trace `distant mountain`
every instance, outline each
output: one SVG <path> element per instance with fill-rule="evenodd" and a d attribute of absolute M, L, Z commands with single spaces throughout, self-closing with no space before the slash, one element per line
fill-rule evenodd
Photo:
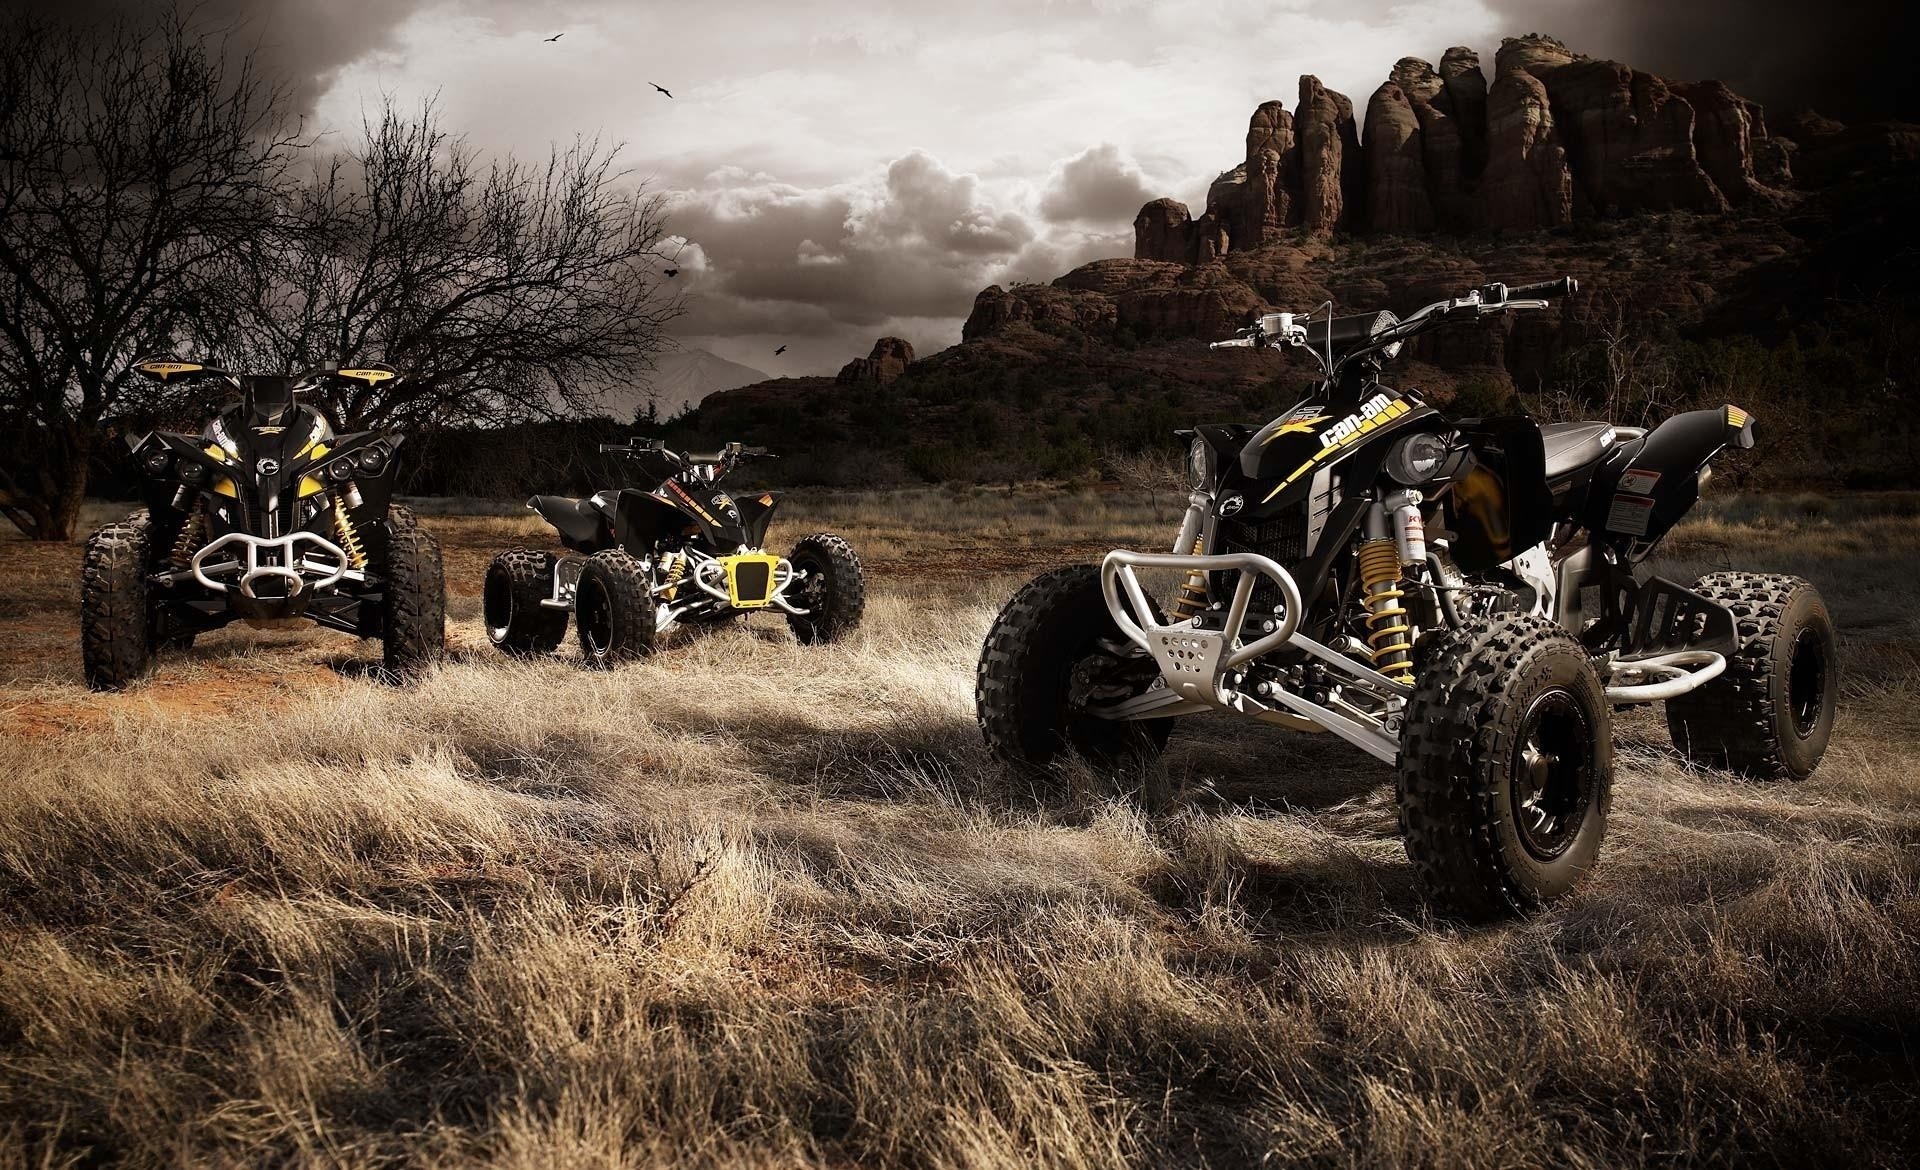
<path fill-rule="evenodd" d="M 656 368 L 637 385 L 610 393 L 605 401 L 605 413 L 622 421 L 630 420 L 650 399 L 657 402 L 660 416 L 664 419 L 678 413 L 685 405 L 698 403 L 712 393 L 768 380 L 770 375 L 752 367 L 729 361 L 703 349 L 680 349 L 663 354 L 656 359 Z"/>

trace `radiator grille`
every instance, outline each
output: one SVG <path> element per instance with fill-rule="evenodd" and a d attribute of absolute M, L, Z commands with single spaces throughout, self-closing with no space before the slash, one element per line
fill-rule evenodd
<path fill-rule="evenodd" d="M 1241 522 L 1237 518 L 1221 519 L 1216 530 L 1217 552 L 1226 553 L 1248 552 L 1267 557 L 1291 571 L 1306 557 L 1308 529 L 1306 506 L 1300 505 L 1257 521 Z M 1254 613 L 1270 613 L 1282 603 L 1282 596 L 1278 586 L 1263 575 L 1257 578 L 1251 602 Z"/>

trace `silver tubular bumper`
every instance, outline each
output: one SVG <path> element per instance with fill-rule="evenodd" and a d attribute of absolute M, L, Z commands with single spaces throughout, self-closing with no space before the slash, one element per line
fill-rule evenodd
<path fill-rule="evenodd" d="M 193 554 L 188 568 L 197 583 L 220 594 L 236 589 L 249 600 L 259 599 L 255 584 L 268 578 L 286 581 L 285 597 L 295 597 L 305 590 L 326 588 L 350 576 L 359 577 L 348 554 L 336 544 L 315 533 L 301 531 L 274 538 L 263 538 L 244 533 L 231 533 L 214 540 Z M 215 559 L 224 552 L 226 559 Z M 226 582 L 217 577 L 233 578 Z"/>
<path fill-rule="evenodd" d="M 727 574 L 721 559 L 700 556 L 690 565 L 689 576 L 694 585 L 720 602 L 731 604 L 733 600 L 727 589 Z M 796 615 L 804 615 L 810 611 L 796 607 L 786 600 L 784 594 L 797 575 L 792 564 L 786 557 L 780 557 L 772 569 L 772 582 L 768 605 Z"/>
<path fill-rule="evenodd" d="M 1148 718 L 1217 708 L 1292 727 L 1305 721 L 1338 735 L 1380 759 L 1393 761 L 1398 751 L 1397 733 L 1375 718 L 1348 706 L 1339 711 L 1276 687 L 1263 687 L 1258 699 L 1238 688 L 1234 673 L 1248 662 L 1287 646 L 1312 655 L 1396 705 L 1411 693 L 1411 688 L 1299 632 L 1304 605 L 1297 583 L 1279 563 L 1254 553 L 1195 555 L 1146 553 L 1118 550 L 1108 553 L 1100 569 L 1105 604 L 1123 635 L 1146 651 L 1159 666 L 1161 686 L 1127 705 L 1123 718 Z M 1165 624 L 1152 620 L 1153 607 L 1137 578 L 1137 568 L 1238 574 L 1221 629 L 1199 629 L 1191 619 Z M 1253 592 L 1263 576 L 1278 588 L 1283 602 L 1271 619 L 1262 615 L 1259 636 L 1244 642 Z"/>

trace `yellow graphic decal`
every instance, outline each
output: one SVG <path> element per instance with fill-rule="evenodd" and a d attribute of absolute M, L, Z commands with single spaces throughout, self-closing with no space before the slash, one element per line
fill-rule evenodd
<path fill-rule="evenodd" d="M 325 489 L 321 482 L 313 476 L 303 476 L 300 482 L 298 493 L 299 498 L 304 498 L 322 493 Z"/>
<path fill-rule="evenodd" d="M 135 367 L 138 371 L 165 379 L 174 375 L 199 371 L 203 369 L 202 365 L 195 363 L 175 361 L 150 361 L 140 363 Z"/>
<path fill-rule="evenodd" d="M 1327 421 L 1331 417 L 1323 414 L 1304 418 L 1286 421 L 1263 441 L 1263 446 L 1284 434 L 1308 434 L 1313 432 L 1317 424 Z"/>
<path fill-rule="evenodd" d="M 1738 430 L 1744 428 L 1750 417 L 1748 413 L 1742 409 L 1729 404 L 1723 408 L 1727 426 L 1731 429 Z"/>
<path fill-rule="evenodd" d="M 1317 466 L 1386 424 L 1410 412 L 1413 408 L 1405 399 L 1395 399 L 1371 416 L 1357 421 L 1350 432 L 1338 439 L 1328 443 L 1284 479 L 1262 499 L 1262 503 L 1271 501 L 1294 482 Z"/>

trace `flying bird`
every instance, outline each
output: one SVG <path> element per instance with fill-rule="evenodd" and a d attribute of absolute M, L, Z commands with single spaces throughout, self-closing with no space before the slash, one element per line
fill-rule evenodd
<path fill-rule="evenodd" d="M 544 38 L 545 42 L 551 43 L 552 42 L 557 42 L 564 35 L 564 31 L 547 38 Z"/>
<path fill-rule="evenodd" d="M 677 268 L 668 268 L 664 270 L 664 275 L 670 278 L 677 276 L 680 270 Z"/>
<path fill-rule="evenodd" d="M 655 83 L 650 82 L 649 84 L 660 93 L 671 99 L 674 95 L 667 89 Z"/>
<path fill-rule="evenodd" d="M 786 351 L 787 347 L 784 343 L 773 352 L 775 356 L 782 354 Z"/>

